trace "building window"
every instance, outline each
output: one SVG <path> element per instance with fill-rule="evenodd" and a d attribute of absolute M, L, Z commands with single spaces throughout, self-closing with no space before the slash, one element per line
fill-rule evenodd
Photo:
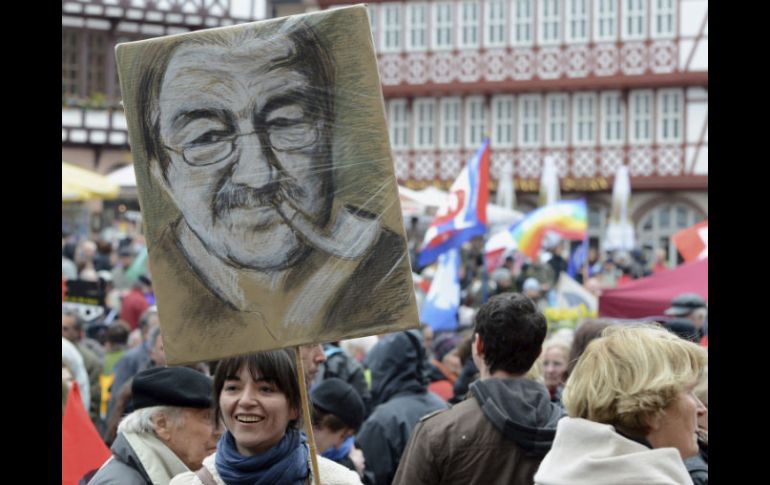
<path fill-rule="evenodd" d="M 509 148 L 513 146 L 514 137 L 513 132 L 514 117 L 513 100 L 513 96 L 494 96 L 492 100 L 493 129 L 492 136 L 492 148 Z"/>
<path fill-rule="evenodd" d="M 615 40 L 616 34 L 615 30 L 617 19 L 616 0 L 594 0 L 595 11 L 594 14 L 594 39 L 598 41 L 611 40 Z"/>
<path fill-rule="evenodd" d="M 568 0 L 566 13 L 567 17 L 567 41 L 572 42 L 584 42 L 588 40 L 588 0 Z"/>
<path fill-rule="evenodd" d="M 438 3 L 434 5 L 433 14 L 434 12 L 433 33 L 433 49 L 445 49 L 453 47 L 452 34 L 454 30 L 453 21 L 453 3 Z"/>
<path fill-rule="evenodd" d="M 623 18 L 622 29 L 623 38 L 627 40 L 638 39 L 643 39 L 646 35 L 646 4 L 648 0 L 624 0 Z"/>
<path fill-rule="evenodd" d="M 533 4 L 532 0 L 514 0 L 513 19 L 513 28 L 512 43 L 515 45 L 532 45 Z"/>
<path fill-rule="evenodd" d="M 653 251 L 660 248 L 667 251 L 669 265 L 672 267 L 683 262 L 671 238 L 672 235 L 680 230 L 701 222 L 704 218 L 699 212 L 683 204 L 661 204 L 651 210 L 641 217 L 640 222 L 636 227 L 639 246 L 650 246 Z"/>
<path fill-rule="evenodd" d="M 680 142 L 682 137 L 681 135 L 682 117 L 682 91 L 677 89 L 666 89 L 658 92 L 657 111 L 658 130 L 657 137 L 657 142 Z"/>
<path fill-rule="evenodd" d="M 652 92 L 648 90 L 642 91 L 631 91 L 629 98 L 629 119 L 630 127 L 629 134 L 630 142 L 635 144 L 644 143 L 650 143 L 652 139 L 651 124 L 652 126 Z"/>
<path fill-rule="evenodd" d="M 427 49 L 427 32 L 428 28 L 427 19 L 427 8 L 426 4 L 408 4 L 407 15 L 408 23 L 407 50 L 421 51 Z"/>
<path fill-rule="evenodd" d="M 560 42 L 561 38 L 561 6 L 562 0 L 540 0 L 539 25 L 539 43 L 544 44 L 552 44 Z"/>
<path fill-rule="evenodd" d="M 540 110 L 541 98 L 537 95 L 525 95 L 519 97 L 519 138 L 520 146 L 539 146 L 541 141 L 540 138 Z"/>
<path fill-rule="evenodd" d="M 622 144 L 624 140 L 624 109 L 622 100 L 619 92 L 606 92 L 601 94 L 602 129 L 601 134 L 602 143 L 612 145 Z"/>
<path fill-rule="evenodd" d="M 119 99 L 120 91 L 114 91 L 114 71 L 107 71 L 107 55 L 111 55 L 111 47 L 107 31 L 86 31 L 62 29 L 62 99 L 65 103 L 71 97 L 80 98 L 93 96 L 97 94 L 102 96 L 109 95 Z"/>
<path fill-rule="evenodd" d="M 428 98 L 416 98 L 413 104 L 414 124 L 415 133 L 414 137 L 415 143 L 415 148 L 420 149 L 431 149 L 435 147 L 435 140 L 434 136 L 435 126 L 435 118 L 434 114 L 435 106 L 435 100 Z"/>
<path fill-rule="evenodd" d="M 104 32 L 95 32 L 93 31 L 88 33 L 87 76 L 86 75 L 87 83 L 86 85 L 88 94 L 93 94 L 97 93 L 106 94 L 106 71 L 105 73 L 106 61 L 105 56 L 107 48 L 107 34 Z"/>
<path fill-rule="evenodd" d="M 79 31 L 68 30 L 62 29 L 62 96 L 63 100 L 71 96 L 79 96 L 79 71 L 80 35 Z"/>
<path fill-rule="evenodd" d="M 478 33 L 479 25 L 479 6 L 478 2 L 462 2 L 459 4 L 460 12 L 459 45 L 461 48 L 478 47 L 479 43 Z"/>
<path fill-rule="evenodd" d="M 456 148 L 460 146 L 460 117 L 461 107 L 459 98 L 445 98 L 440 101 L 441 136 L 440 143 L 442 148 Z"/>
<path fill-rule="evenodd" d="M 573 118 L 573 144 L 579 146 L 594 145 L 596 141 L 595 137 L 596 99 L 596 95 L 592 93 L 582 93 L 574 95 Z"/>
<path fill-rule="evenodd" d="M 484 103 L 484 98 L 480 96 L 473 96 L 465 99 L 465 107 L 466 129 L 465 144 L 466 148 L 478 148 L 483 139 L 486 122 L 486 115 Z"/>
<path fill-rule="evenodd" d="M 568 100 L 567 95 L 561 94 L 546 95 L 546 146 L 565 146 L 567 142 L 567 134 L 568 112 L 567 106 Z"/>
<path fill-rule="evenodd" d="M 384 52 L 391 52 L 400 50 L 401 46 L 401 4 L 382 4 L 383 24 L 383 37 L 381 45 Z"/>
<path fill-rule="evenodd" d="M 486 17 L 485 28 L 485 45 L 490 47 L 497 46 L 502 46 L 506 44 L 507 7 L 507 0 L 488 0 L 485 6 Z"/>
<path fill-rule="evenodd" d="M 408 117 L 406 100 L 400 99 L 393 99 L 388 102 L 388 123 L 390 127 L 390 136 L 393 149 L 403 149 L 408 148 Z"/>
<path fill-rule="evenodd" d="M 675 16 L 676 12 L 674 0 L 652 0 L 652 7 L 653 37 L 672 37 L 675 33 Z"/>

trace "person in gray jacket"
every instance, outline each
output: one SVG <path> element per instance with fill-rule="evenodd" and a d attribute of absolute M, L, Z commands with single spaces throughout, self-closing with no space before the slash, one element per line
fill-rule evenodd
<path fill-rule="evenodd" d="M 132 383 L 134 412 L 123 418 L 118 428 L 118 434 L 111 447 L 113 456 L 108 459 L 88 483 L 92 485 L 140 485 L 167 484 L 177 474 L 201 468 L 203 459 L 215 451 L 220 432 L 215 428 L 212 416 L 212 382 L 208 376 L 187 367 L 166 367 L 148 369 L 137 374 Z"/>
<path fill-rule="evenodd" d="M 366 474 L 374 477 L 374 485 L 387 485 L 391 483 L 398 467 L 399 461 L 413 429 L 421 417 L 440 409 L 444 409 L 448 406 L 441 398 L 428 390 L 428 374 L 426 354 L 419 331 L 413 330 L 386 335 L 375 345 L 363 363 L 371 370 L 373 411 L 363 424 L 357 436 L 357 441 L 365 457 Z"/>
<path fill-rule="evenodd" d="M 547 327 L 545 316 L 530 298 L 518 293 L 504 293 L 493 297 L 480 308 L 475 318 L 474 339 L 471 347 L 473 359 L 480 372 L 480 379 L 470 385 L 470 396 L 450 409 L 424 417 L 416 427 L 404 453 L 394 479 L 394 484 L 511 484 L 516 485 L 531 484 L 541 461 L 551 447 L 555 436 L 557 423 L 565 414 L 561 407 L 551 402 L 548 390 L 541 384 L 524 377 L 540 354 Z"/>

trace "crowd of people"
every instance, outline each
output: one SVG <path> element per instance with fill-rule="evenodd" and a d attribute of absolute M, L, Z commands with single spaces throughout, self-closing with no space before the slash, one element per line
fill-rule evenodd
<path fill-rule="evenodd" d="M 667 312 L 672 318 L 664 324 L 586 318 L 574 329 L 551 326 L 544 315 L 552 277 L 567 269 L 559 261 L 520 264 L 515 256 L 490 275 L 485 300 L 481 273 L 472 248 L 465 253 L 463 302 L 456 331 L 436 333 L 425 323 L 417 330 L 299 347 L 319 477 L 314 476 L 294 349 L 256 353 L 188 366 L 167 366 L 159 317 L 148 272 L 124 278 L 142 249 L 141 238 L 108 244 L 86 240 L 75 244 L 63 237 L 62 382 L 62 414 L 73 382 L 78 382 L 83 405 L 112 455 L 106 463 L 85 473 L 80 482 L 94 485 L 167 483 L 184 484 L 322 483 L 326 484 L 503 483 L 551 484 L 648 483 L 708 483 L 708 398 L 705 301 L 691 293 L 675 298 Z M 65 286 L 74 280 L 96 282 L 103 295 L 103 311 L 84 313 L 82 306 L 68 305 Z"/>

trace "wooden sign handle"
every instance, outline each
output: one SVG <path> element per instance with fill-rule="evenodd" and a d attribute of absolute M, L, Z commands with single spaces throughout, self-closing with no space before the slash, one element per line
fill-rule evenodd
<path fill-rule="evenodd" d="M 306 383 L 304 369 L 299 346 L 296 346 L 295 352 L 297 371 L 297 375 L 302 405 L 304 428 L 307 435 L 315 484 L 321 485 L 321 481 L 318 469 L 316 450 L 310 413 L 310 401 L 308 395 L 308 388 L 309 383 Z"/>

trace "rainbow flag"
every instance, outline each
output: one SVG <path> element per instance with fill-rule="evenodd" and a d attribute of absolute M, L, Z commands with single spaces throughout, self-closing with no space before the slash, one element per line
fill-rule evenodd
<path fill-rule="evenodd" d="M 547 232 L 553 232 L 568 240 L 584 240 L 587 235 L 587 206 L 584 199 L 574 200 L 560 201 L 537 209 L 527 215 L 524 219 L 505 230 L 502 235 L 511 243 L 511 250 L 514 246 L 523 254 L 535 261 L 544 237 Z M 492 237 L 487 245 L 486 252 L 500 249 L 489 245 L 500 237 Z"/>

